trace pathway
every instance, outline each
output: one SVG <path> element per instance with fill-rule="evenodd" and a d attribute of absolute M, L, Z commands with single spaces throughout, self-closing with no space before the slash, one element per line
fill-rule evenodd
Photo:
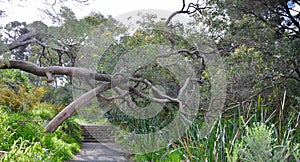
<path fill-rule="evenodd" d="M 127 154 L 121 152 L 122 148 L 118 145 L 114 143 L 82 143 L 81 150 L 81 152 L 75 155 L 75 157 L 69 162 L 126 162 L 130 161 L 128 160 L 129 158 Z"/>
<path fill-rule="evenodd" d="M 83 136 L 84 138 L 81 147 L 81 151 L 77 154 L 75 156 L 70 162 L 126 162 L 130 161 L 128 160 L 130 156 L 129 154 L 124 153 L 124 149 L 119 145 L 115 143 L 114 144 L 114 139 L 113 134 L 109 126 L 102 125 L 96 124 L 84 124 L 80 123 L 82 127 L 83 132 Z"/>

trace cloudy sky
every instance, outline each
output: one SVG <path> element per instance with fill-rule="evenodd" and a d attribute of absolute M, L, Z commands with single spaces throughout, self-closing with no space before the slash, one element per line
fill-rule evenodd
<path fill-rule="evenodd" d="M 145 9 L 158 9 L 170 11 L 175 11 L 180 9 L 182 4 L 182 0 L 89 0 L 89 5 L 82 5 L 72 2 L 65 4 L 69 7 L 75 12 L 77 18 L 81 18 L 87 15 L 92 11 L 100 12 L 104 15 L 108 15 L 117 16 L 130 11 Z M 1 24 L 5 24 L 13 20 L 23 21 L 30 22 L 38 20 L 42 20 L 47 23 L 51 23 L 47 16 L 39 10 L 47 8 L 51 11 L 51 5 L 47 5 L 44 3 L 52 4 L 55 0 L 11 0 L 10 2 L 7 0 L 0 0 L 0 10 L 5 10 L 7 16 L 1 19 Z"/>

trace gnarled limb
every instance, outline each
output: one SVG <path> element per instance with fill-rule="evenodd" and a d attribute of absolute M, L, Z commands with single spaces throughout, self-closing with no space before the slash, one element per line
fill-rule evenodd
<path fill-rule="evenodd" d="M 169 29 L 169 25 L 171 21 L 176 15 L 181 14 L 192 14 L 198 11 L 201 13 L 201 10 L 208 8 L 211 8 L 206 6 L 203 7 L 198 3 L 199 1 L 195 4 L 193 3 L 189 3 L 187 9 L 186 6 L 186 0 L 182 0 L 183 2 L 183 4 L 181 10 L 177 11 L 176 11 L 169 16 L 165 23 L 164 29 L 168 39 L 170 39 L 169 40 L 171 44 L 173 50 L 176 42 L 176 41 L 173 35 L 170 31 Z"/>
<path fill-rule="evenodd" d="M 9 60 L 11 61 L 1 63 L 0 65 L 0 69 L 19 69 L 35 75 L 38 76 L 42 76 L 47 77 L 47 82 L 51 82 L 55 79 L 53 79 L 53 75 L 58 75 L 75 76 L 79 76 L 83 77 L 92 78 L 94 77 L 95 80 L 100 81 L 110 82 L 111 80 L 111 75 L 98 73 L 94 71 L 85 68 L 75 67 L 65 67 L 57 66 L 43 67 L 37 66 L 37 65 L 27 61 L 19 60 Z"/>
<path fill-rule="evenodd" d="M 33 40 L 29 40 L 41 33 L 37 32 L 30 32 L 25 34 L 24 34 L 19 37 L 13 42 L 7 45 L 8 49 L 11 50 L 19 47 L 25 45 L 30 44 L 34 42 Z"/>
<path fill-rule="evenodd" d="M 107 83 L 95 88 L 84 94 L 70 104 L 65 108 L 50 121 L 46 127 L 46 131 L 47 133 L 51 133 L 55 131 L 61 123 L 67 119 L 74 113 L 76 109 L 82 106 L 93 98 L 97 96 L 98 94 L 103 92 L 111 88 L 111 84 L 109 83 Z"/>
<path fill-rule="evenodd" d="M 74 101 L 65 108 L 57 115 L 52 119 L 46 127 L 46 133 L 54 132 L 57 128 L 62 122 L 70 117 L 77 108 L 83 105 L 93 98 L 98 94 L 107 90 L 110 89 L 111 85 L 110 80 L 111 82 L 111 76 L 107 74 L 101 74 L 88 69 L 76 67 L 64 67 L 58 66 L 44 67 L 40 67 L 32 63 L 27 61 L 17 60 L 12 60 L 7 62 L 0 63 L 0 69 L 19 69 L 38 76 L 43 76 L 47 77 L 47 81 L 50 82 L 54 81 L 53 75 L 60 74 L 58 75 L 77 76 L 86 77 L 90 78 L 94 77 L 95 80 L 107 82 L 108 83 L 103 84 L 84 94 L 80 97 Z"/>
<path fill-rule="evenodd" d="M 129 93 L 122 94 L 119 96 L 115 96 L 108 98 L 103 97 L 105 96 L 99 95 L 103 92 L 116 86 L 123 87 L 122 83 L 124 83 L 122 79 L 113 79 L 111 75 L 98 73 L 94 71 L 85 68 L 75 67 L 66 67 L 58 66 L 42 67 L 30 62 L 22 60 L 18 60 L 2 61 L 2 63 L 0 59 L 0 69 L 19 69 L 35 75 L 37 76 L 46 77 L 48 82 L 54 81 L 54 75 L 79 76 L 85 78 L 92 79 L 104 82 L 103 84 L 87 92 L 71 103 L 66 107 L 51 120 L 46 127 L 46 132 L 49 133 L 54 132 L 58 127 L 58 126 L 71 116 L 76 110 L 78 108 L 84 105 L 88 102 L 93 98 L 98 96 L 104 99 L 109 100 L 121 99 Z M 32 44 L 36 44 L 44 48 L 50 48 L 55 51 L 59 51 L 58 54 L 61 55 L 61 53 L 68 52 L 73 53 L 63 48 L 50 47 L 52 46 L 35 38 L 37 36 L 42 33 L 36 32 L 30 32 L 22 35 L 13 42 L 7 45 L 7 50 L 13 50 L 22 46 Z M 190 80 L 189 77 L 186 81 L 177 98 L 173 98 L 164 94 L 147 80 L 143 80 L 141 76 L 135 76 L 133 73 L 133 78 L 129 78 L 139 82 L 144 82 L 148 84 L 151 88 L 158 96 L 151 98 L 151 101 L 159 102 L 163 103 L 172 101 L 177 103 L 178 101 L 180 110 L 182 110 L 184 105 L 181 100 L 182 95 L 188 84 Z M 190 3 L 185 11 L 185 0 L 183 0 L 183 8 L 179 11 L 177 11 L 170 16 L 167 20 L 165 27 L 165 31 L 173 47 L 176 40 L 174 38 L 172 34 L 169 30 L 169 24 L 173 17 L 179 14 L 185 13 L 190 14 L 197 10 L 204 9 L 197 5 Z M 180 53 L 187 53 L 191 55 L 196 55 L 200 58 L 199 50 L 191 51 L 184 49 L 182 49 L 177 52 Z M 141 92 L 143 97 L 149 97 Z M 165 56 L 166 57 L 173 55 L 173 53 Z M 74 59 L 73 57 L 69 56 L 70 59 Z M 190 9 L 195 9 L 191 12 Z M 74 60 L 72 60 L 74 64 Z"/>

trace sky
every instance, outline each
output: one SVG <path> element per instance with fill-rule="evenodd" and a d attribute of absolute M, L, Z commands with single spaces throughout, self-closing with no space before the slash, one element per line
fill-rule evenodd
<path fill-rule="evenodd" d="M 66 3 L 66 5 L 72 9 L 76 15 L 77 18 L 81 18 L 88 15 L 91 11 L 99 12 L 105 16 L 110 15 L 114 17 L 130 11 L 146 9 L 158 9 L 170 11 L 175 11 L 181 9 L 182 5 L 182 0 L 89 0 L 88 5 L 81 5 L 77 3 L 73 2 Z M 51 24 L 51 20 L 40 10 L 46 8 L 51 9 L 51 5 L 45 5 L 46 1 L 49 4 L 53 4 L 54 0 L 10 0 L 12 1 L 6 0 L 0 0 L 0 10 L 6 11 L 6 17 L 2 18 L 0 24 L 2 25 L 7 23 L 13 20 L 24 21 L 29 23 L 35 21 L 39 21 L 41 20 L 47 24 Z"/>

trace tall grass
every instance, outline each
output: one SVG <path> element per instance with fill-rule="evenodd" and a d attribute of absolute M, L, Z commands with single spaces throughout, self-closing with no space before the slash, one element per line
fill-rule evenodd
<path fill-rule="evenodd" d="M 135 161 L 207 161 L 211 162 L 224 161 L 256 161 L 262 157 L 268 156 L 269 161 L 299 161 L 300 155 L 299 135 L 300 136 L 298 127 L 299 123 L 300 113 L 296 110 L 300 107 L 285 107 L 286 97 L 282 98 L 279 107 L 271 107 L 274 105 L 268 105 L 264 99 L 259 96 L 256 102 L 249 103 L 244 112 L 245 107 L 236 107 L 235 111 L 231 111 L 230 114 L 224 114 L 214 125 L 209 135 L 204 138 L 200 138 L 202 121 L 198 120 L 193 121 L 193 125 L 188 129 L 187 133 L 167 148 L 153 153 L 142 155 L 135 155 Z M 258 152 L 252 151 L 255 147 L 267 150 Z M 271 139 L 269 144 L 260 141 L 266 141 L 266 139 Z"/>

